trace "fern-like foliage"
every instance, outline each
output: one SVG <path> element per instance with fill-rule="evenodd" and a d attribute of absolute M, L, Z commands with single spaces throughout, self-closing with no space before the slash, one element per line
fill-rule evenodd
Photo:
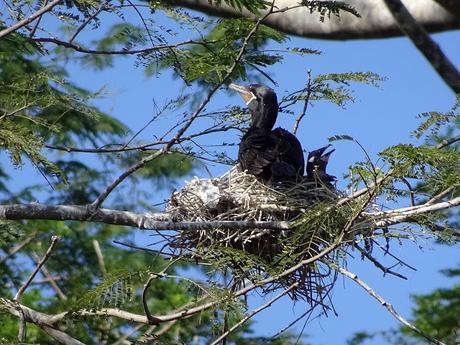
<path fill-rule="evenodd" d="M 126 270 L 117 270 L 107 274 L 99 285 L 94 289 L 89 291 L 80 298 L 74 307 L 75 310 L 87 309 L 96 310 L 108 307 L 113 307 L 118 308 L 123 306 L 130 302 L 135 294 L 135 290 L 139 285 L 140 279 L 141 277 L 146 278 L 145 272 L 130 272 Z"/>
<path fill-rule="evenodd" d="M 419 118 L 423 119 L 423 121 L 412 134 L 417 138 L 419 138 L 423 135 L 429 130 L 430 130 L 429 136 L 435 136 L 439 134 L 440 129 L 449 124 L 455 123 L 460 124 L 460 114 L 453 111 L 445 113 L 435 112 L 426 112 L 419 115 Z"/>
<path fill-rule="evenodd" d="M 223 19 L 210 31 L 203 41 L 202 45 L 195 45 L 172 49 L 160 57 L 156 56 L 147 66 L 147 73 L 153 73 L 159 68 L 168 68 L 173 65 L 176 73 L 187 83 L 198 81 L 203 85 L 208 84 L 215 85 L 220 83 L 235 60 L 243 44 L 243 40 L 249 33 L 255 24 L 251 21 L 244 19 Z M 282 58 L 279 54 L 271 54 L 259 49 L 269 41 L 281 42 L 285 40 L 286 36 L 273 29 L 262 25 L 256 33 L 252 35 L 247 48 L 241 60 L 240 64 L 231 77 L 233 79 L 248 79 L 248 70 L 261 69 L 279 62 Z"/>
<path fill-rule="evenodd" d="M 424 186 L 434 193 L 438 192 L 453 185 L 460 185 L 460 154 L 457 150 L 449 149 L 440 150 L 431 146 L 421 146 L 417 147 L 409 144 L 403 144 L 391 147 L 383 151 L 380 155 L 384 160 L 390 164 L 393 176 L 417 179 L 423 181 Z"/>

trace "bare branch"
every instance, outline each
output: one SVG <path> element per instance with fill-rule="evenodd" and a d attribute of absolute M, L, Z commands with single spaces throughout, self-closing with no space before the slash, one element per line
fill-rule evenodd
<path fill-rule="evenodd" d="M 211 343 L 211 345 L 216 345 L 221 341 L 225 339 L 228 335 L 241 326 L 252 317 L 263 310 L 269 307 L 276 301 L 287 294 L 292 290 L 296 288 L 299 284 L 300 283 L 296 282 L 286 289 L 284 291 L 273 298 L 266 303 L 255 309 L 248 314 L 244 317 L 240 319 L 237 323 L 224 333 Z"/>
<path fill-rule="evenodd" d="M 95 238 L 92 242 L 98 261 L 99 268 L 103 276 L 105 276 L 107 273 L 105 265 L 104 260 L 103 254 L 98 241 Z"/>
<path fill-rule="evenodd" d="M 39 10 L 34 13 L 30 16 L 5 29 L 0 31 L 0 38 L 1 38 L 27 25 L 32 22 L 36 19 L 40 17 L 45 13 L 51 11 L 55 6 L 59 4 L 63 0 L 54 0 L 43 7 Z"/>
<path fill-rule="evenodd" d="M 403 275 L 393 271 L 389 268 L 384 266 L 375 258 L 367 251 L 359 246 L 357 243 L 354 243 L 353 246 L 358 249 L 360 253 L 370 261 L 386 275 L 387 273 L 398 277 L 402 279 L 407 280 L 407 277 L 403 276 Z"/>
<path fill-rule="evenodd" d="M 305 97 L 304 104 L 302 111 L 296 119 L 295 122 L 293 129 L 293 134 L 295 135 L 302 120 L 305 117 L 309 102 L 312 91 L 311 85 L 312 81 L 311 74 L 311 70 L 307 70 L 307 85 L 305 89 L 306 93 Z"/>
<path fill-rule="evenodd" d="M 410 220 L 412 217 L 417 215 L 445 209 L 460 205 L 460 196 L 450 200 L 433 204 L 416 206 L 407 208 L 380 212 L 375 216 L 379 217 L 383 215 L 384 219 L 378 220 L 375 223 L 377 227 L 384 227 L 404 222 Z"/>
<path fill-rule="evenodd" d="M 35 324 L 56 340 L 63 344 L 70 345 L 86 345 L 73 338 L 65 332 L 61 331 L 55 327 L 55 324 L 64 318 L 68 313 L 62 313 L 54 315 L 51 315 L 39 312 L 13 301 L 0 297 L 0 304 L 11 314 L 19 318 L 23 318 L 25 322 L 30 322 Z"/>
<path fill-rule="evenodd" d="M 402 32 L 407 36 L 418 49 L 422 53 L 444 81 L 456 94 L 460 93 L 460 73 L 436 43 L 431 38 L 421 25 L 417 22 L 400 0 L 383 0 L 389 10 L 392 14 Z"/>
<path fill-rule="evenodd" d="M 425 205 L 429 205 L 433 204 L 437 202 L 460 186 L 459 184 L 454 184 L 443 191 L 432 197 L 427 201 L 426 201 Z"/>
<path fill-rule="evenodd" d="M 52 287 L 61 300 L 67 300 L 67 297 L 60 288 L 57 284 L 56 281 L 48 270 L 45 265 L 41 265 L 41 270 L 45 277 L 45 281 L 47 281 Z M 37 265 L 39 264 L 40 260 L 39 256 L 34 252 L 32 252 L 31 256 Z"/>
<path fill-rule="evenodd" d="M 68 345 L 85 345 L 85 344 L 72 337 L 66 333 L 58 329 L 49 326 L 45 324 L 44 325 L 40 325 L 41 328 L 52 337 L 56 340 L 63 344 Z"/>
<path fill-rule="evenodd" d="M 108 3 L 110 1 L 105 1 L 105 2 L 101 4 L 97 10 L 90 16 L 85 20 L 85 22 L 80 25 L 70 39 L 68 43 L 71 44 L 75 39 L 88 24 L 103 10 Z"/>
<path fill-rule="evenodd" d="M 414 325 L 397 313 L 393 306 L 385 300 L 379 295 L 355 274 L 348 271 L 343 268 L 333 266 L 334 270 L 335 269 L 343 275 L 349 278 L 355 282 L 359 285 L 368 293 L 378 301 L 388 310 L 393 317 L 394 317 L 405 326 L 411 329 L 415 332 L 429 341 L 433 344 L 440 345 L 445 345 L 445 344 L 427 334 L 419 329 Z"/>
<path fill-rule="evenodd" d="M 162 44 L 147 48 L 128 50 L 99 50 L 89 49 L 81 46 L 77 44 L 50 37 L 36 37 L 31 40 L 42 43 L 50 43 L 82 53 L 88 54 L 99 55 L 128 55 L 143 54 L 147 54 L 151 52 L 162 50 L 169 50 L 180 46 L 193 44 L 205 46 L 212 43 L 217 41 L 204 41 L 188 40 L 180 42 L 173 44 Z"/>
<path fill-rule="evenodd" d="M 225 229 L 247 229 L 251 228 L 260 229 L 278 229 L 285 230 L 289 229 L 289 223 L 285 221 L 219 221 L 201 222 L 197 221 L 187 222 L 173 220 L 168 213 L 144 214 L 139 214 L 127 211 L 122 211 L 110 209 L 99 209 L 94 212 L 86 206 L 72 205 L 46 205 L 36 203 L 30 204 L 0 205 L 0 219 L 10 220 L 31 219 L 56 220 L 60 221 L 69 220 L 98 222 L 108 224 L 130 226 L 148 230 L 187 230 L 191 231 L 220 228 Z"/>
<path fill-rule="evenodd" d="M 52 236 L 51 243 L 45 254 L 38 264 L 37 265 L 34 270 L 26 281 L 20 288 L 16 294 L 14 298 L 14 301 L 19 302 L 22 295 L 28 287 L 38 272 L 45 263 L 49 258 L 55 246 L 60 239 L 60 237 L 58 236 Z"/>
<path fill-rule="evenodd" d="M 67 220 L 88 221 L 116 225 L 130 226 L 148 230 L 182 230 L 191 231 L 220 228 L 225 229 L 267 229 L 288 230 L 291 222 L 285 221 L 177 221 L 166 213 L 148 213 L 142 214 L 105 208 L 94 211 L 85 206 L 75 205 L 46 205 L 34 203 L 27 204 L 0 205 L 0 219 L 9 220 L 34 219 L 63 221 Z M 408 221 L 414 215 L 446 209 L 460 205 L 460 196 L 448 201 L 421 205 L 380 212 L 363 212 L 362 217 L 370 217 L 376 227 L 383 227 Z M 338 204 L 342 204 L 339 200 Z"/>

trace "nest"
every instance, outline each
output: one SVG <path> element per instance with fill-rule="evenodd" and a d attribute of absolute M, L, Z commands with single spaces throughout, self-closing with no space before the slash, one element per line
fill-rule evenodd
<path fill-rule="evenodd" d="M 337 217 L 331 217 L 329 222 L 320 215 L 321 209 L 336 204 L 341 195 L 331 186 L 315 181 L 303 181 L 298 183 L 264 184 L 251 175 L 241 172 L 236 167 L 220 177 L 209 179 L 195 179 L 186 183 L 185 188 L 172 194 L 166 210 L 177 220 L 200 221 L 290 221 L 292 225 L 289 230 L 251 229 L 219 229 L 179 232 L 170 245 L 175 255 L 186 255 L 198 261 L 209 262 L 231 271 L 232 275 L 237 282 L 243 283 L 248 280 L 254 283 L 269 277 L 275 277 L 284 271 L 306 259 L 313 257 L 334 240 L 334 232 L 331 228 L 330 221 L 337 222 Z M 313 306 L 320 304 L 324 306 L 327 295 L 335 280 L 335 273 L 327 266 L 317 261 L 274 280 L 266 290 L 290 287 L 293 283 L 299 283 L 299 287 L 290 293 L 292 299 L 305 299 Z"/>

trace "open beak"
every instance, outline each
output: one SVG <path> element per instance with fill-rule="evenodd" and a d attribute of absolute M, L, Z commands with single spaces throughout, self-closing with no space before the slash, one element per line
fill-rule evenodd
<path fill-rule="evenodd" d="M 232 83 L 229 86 L 229 88 L 239 93 L 240 95 L 244 100 L 247 106 L 252 100 L 256 99 L 255 95 L 252 93 L 248 87 L 243 86 Z"/>

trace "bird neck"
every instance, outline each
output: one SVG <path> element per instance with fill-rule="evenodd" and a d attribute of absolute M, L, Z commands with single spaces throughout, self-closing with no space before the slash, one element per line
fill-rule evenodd
<path fill-rule="evenodd" d="M 252 121 L 251 128 L 256 128 L 261 129 L 267 132 L 270 132 L 273 128 L 275 124 L 277 117 L 277 111 L 273 111 L 273 109 L 260 109 L 262 110 L 256 112 L 252 112 Z"/>

